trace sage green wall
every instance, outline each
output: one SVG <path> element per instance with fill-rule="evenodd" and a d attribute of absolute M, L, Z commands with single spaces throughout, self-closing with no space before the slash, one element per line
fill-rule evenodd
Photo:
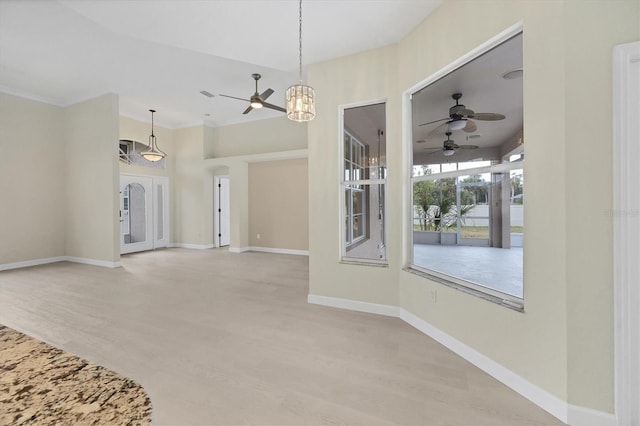
<path fill-rule="evenodd" d="M 117 155 L 118 127 L 118 97 L 112 94 L 108 94 L 65 108 L 65 159 L 64 163 L 66 195 L 65 228 L 65 252 L 67 256 L 113 262 L 119 261 L 120 250 L 118 213 L 119 209 L 118 185 L 119 181 L 119 169 Z"/>
<path fill-rule="evenodd" d="M 564 10 L 565 30 L 565 113 L 566 131 L 564 135 L 566 154 L 565 176 L 566 182 L 566 220 L 568 380 L 569 402 L 613 412 L 614 359 L 613 320 L 613 225 L 610 210 L 613 204 L 612 190 L 613 186 L 612 46 L 640 40 L 640 1 L 626 1 L 588 2 L 573 0 L 568 2 Z"/>
<path fill-rule="evenodd" d="M 284 116 L 279 118 L 267 119 L 218 127 L 205 127 L 204 158 L 215 158 L 256 154 L 307 148 L 307 124 L 294 122 Z M 260 111 L 255 111 L 251 113 L 259 115 Z"/>
<path fill-rule="evenodd" d="M 401 235 L 393 229 L 401 222 L 401 197 L 398 189 L 402 182 L 398 167 L 401 162 L 400 116 L 400 98 L 397 83 L 398 57 L 396 45 L 309 66 L 309 82 L 317 92 L 316 117 L 309 125 L 309 203 L 310 293 L 389 305 L 398 305 L 398 275 L 401 265 Z M 342 138 L 338 127 L 339 117 L 338 105 L 377 100 L 387 99 L 387 161 L 390 166 L 388 184 L 393 190 L 387 192 L 386 221 L 391 227 L 388 233 L 387 248 L 389 268 L 359 266 L 338 263 L 342 235 L 340 231 L 339 203 L 344 202 L 344 197 L 338 190 L 339 167 L 341 162 L 338 152 L 338 144 Z"/>
<path fill-rule="evenodd" d="M 309 126 L 310 228 L 310 293 L 400 306 L 547 391 L 572 404 L 611 413 L 613 409 L 612 222 L 601 210 L 611 205 L 612 174 L 611 59 L 613 45 L 640 39 L 638 1 L 469 1 L 447 1 L 396 45 L 309 66 L 309 82 L 318 92 L 317 117 Z M 525 313 L 519 313 L 400 270 L 404 265 L 401 258 L 410 226 L 408 208 L 402 202 L 410 196 L 405 184 L 410 169 L 404 158 L 410 136 L 402 133 L 401 93 L 519 21 L 524 25 L 524 119 L 527 144 L 527 203 L 525 212 L 527 227 L 524 264 Z M 338 151 L 338 106 L 380 98 L 387 98 L 387 156 L 389 175 L 387 194 L 387 238 L 390 267 L 385 269 L 339 264 Z M 437 302 L 429 302 L 432 290 L 438 293 Z"/>
<path fill-rule="evenodd" d="M 175 169 L 172 189 L 172 196 L 174 208 L 172 222 L 172 242 L 182 244 L 191 244 L 206 246 L 213 244 L 213 178 L 205 168 L 203 157 L 203 147 L 205 130 L 204 125 L 173 130 L 175 161 Z"/>
<path fill-rule="evenodd" d="M 60 166 L 65 163 L 64 110 L 59 107 L 3 93 L 0 93 L 0 198 L 0 265 L 10 263 L 64 256 L 65 200 L 65 179 L 64 168 Z"/>

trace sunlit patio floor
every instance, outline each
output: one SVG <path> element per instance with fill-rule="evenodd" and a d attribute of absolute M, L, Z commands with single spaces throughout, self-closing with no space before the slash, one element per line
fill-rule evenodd
<path fill-rule="evenodd" d="M 518 297 L 523 298 L 523 249 L 519 247 L 507 249 L 502 248 L 440 245 L 414 244 L 414 264 L 429 269 L 465 280 Z"/>

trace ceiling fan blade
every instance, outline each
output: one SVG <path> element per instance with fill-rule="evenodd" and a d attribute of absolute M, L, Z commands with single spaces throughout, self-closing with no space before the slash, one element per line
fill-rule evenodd
<path fill-rule="evenodd" d="M 250 100 L 237 97 L 222 94 L 218 95 L 221 96 L 234 99 L 239 100 L 246 102 L 250 102 Z"/>
<path fill-rule="evenodd" d="M 460 145 L 455 149 L 476 149 L 480 147 L 476 145 Z"/>
<path fill-rule="evenodd" d="M 270 88 L 266 90 L 265 90 L 260 96 L 263 101 L 264 101 L 270 96 L 274 93 L 274 90 Z"/>
<path fill-rule="evenodd" d="M 460 115 L 464 117 L 473 117 L 475 113 L 473 112 L 475 111 L 465 108 L 463 108 L 456 111 L 455 114 Z"/>
<path fill-rule="evenodd" d="M 501 114 L 495 113 L 473 113 L 475 114 L 469 116 L 469 118 L 473 118 L 477 120 L 490 121 L 494 121 L 501 120 L 505 119 L 505 116 Z"/>
<path fill-rule="evenodd" d="M 444 148 L 439 147 L 433 148 L 435 147 L 427 147 L 423 149 L 426 150 L 441 150 Z"/>
<path fill-rule="evenodd" d="M 419 126 L 423 126 L 431 124 L 442 121 L 447 121 L 451 119 L 447 117 L 442 119 L 436 120 L 429 122 L 421 124 L 419 124 Z"/>
<path fill-rule="evenodd" d="M 250 104 L 249 106 L 243 113 L 243 114 L 247 114 L 254 109 L 253 108 Z"/>
<path fill-rule="evenodd" d="M 477 126 L 476 123 L 469 119 L 468 118 L 466 126 L 462 129 L 462 130 L 466 132 L 471 133 L 475 132 L 477 130 Z"/>
<path fill-rule="evenodd" d="M 448 121 L 444 123 L 443 123 L 432 130 L 427 134 L 427 138 L 438 134 L 443 134 L 448 130 L 449 122 Z"/>
<path fill-rule="evenodd" d="M 263 102 L 263 107 L 268 108 L 282 112 L 287 112 L 286 109 L 279 106 L 274 105 L 266 102 Z"/>

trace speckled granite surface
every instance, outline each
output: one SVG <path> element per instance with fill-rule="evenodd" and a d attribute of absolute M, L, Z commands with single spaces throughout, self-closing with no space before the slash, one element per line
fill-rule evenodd
<path fill-rule="evenodd" d="M 151 403 L 143 388 L 133 381 L 103 367 L 92 364 L 77 357 L 4 326 L 0 325 L 0 425 L 68 425 L 72 424 L 95 425 L 149 425 L 151 421 Z"/>

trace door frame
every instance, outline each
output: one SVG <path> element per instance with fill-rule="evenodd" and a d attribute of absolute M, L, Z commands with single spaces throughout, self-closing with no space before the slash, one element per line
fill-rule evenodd
<path fill-rule="evenodd" d="M 147 218 L 146 229 L 147 235 L 151 235 L 150 247 L 146 245 L 141 249 L 137 250 L 134 246 L 132 250 L 123 250 L 123 235 L 121 227 L 119 232 L 120 248 L 120 254 L 125 254 L 140 251 L 150 250 L 170 246 L 170 180 L 168 176 L 160 176 L 124 173 L 119 173 L 119 190 L 120 216 L 122 211 L 122 191 L 124 187 L 122 184 L 123 177 L 130 180 L 148 180 L 150 183 L 150 189 L 145 196 L 145 202 L 147 206 L 151 206 L 151 211 L 147 213 Z M 165 189 L 163 193 L 163 239 L 157 239 L 157 230 L 158 212 L 155 206 L 157 188 L 159 184 L 163 185 Z"/>
<path fill-rule="evenodd" d="M 635 80 L 632 67 L 640 65 L 640 41 L 615 46 L 613 53 L 613 209 L 609 212 L 613 222 L 613 262 L 615 327 L 614 331 L 615 387 L 615 411 L 618 425 L 634 424 L 640 421 L 640 408 L 637 403 L 640 398 L 640 313 L 638 309 L 640 305 L 640 267 L 637 261 L 640 256 L 640 194 L 636 185 L 640 180 L 640 171 L 637 166 L 640 161 L 640 140 L 638 129 L 637 118 L 640 112 L 640 87 L 636 81 L 635 96 L 631 94 L 632 85 Z"/>

